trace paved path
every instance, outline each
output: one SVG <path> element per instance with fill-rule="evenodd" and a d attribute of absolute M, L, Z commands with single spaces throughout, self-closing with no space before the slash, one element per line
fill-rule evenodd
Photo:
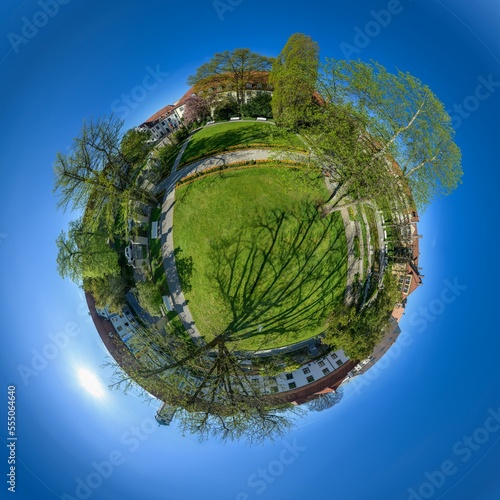
<path fill-rule="evenodd" d="M 283 151 L 270 148 L 271 149 L 247 149 L 230 152 L 221 153 L 213 156 L 196 161 L 183 167 L 179 170 L 173 170 L 169 177 L 163 180 L 157 187 L 156 192 L 160 192 L 166 189 L 166 196 L 170 190 L 175 188 L 175 184 L 183 178 L 192 173 L 202 171 L 212 167 L 233 163 L 255 160 L 278 159 L 284 160 L 289 159 L 293 159 L 299 162 L 304 162 L 308 158 L 307 154 L 293 153 Z"/>
<path fill-rule="evenodd" d="M 353 285 L 355 279 L 355 275 L 359 273 L 360 278 L 363 276 L 363 258 L 359 259 L 355 258 L 354 243 L 355 238 L 360 236 L 358 233 L 360 224 L 350 220 L 349 214 L 347 208 L 345 208 L 340 210 L 341 215 L 343 220 L 347 244 L 348 260 L 347 279 L 346 284 L 345 301 L 347 305 L 352 305 L 355 298 L 352 293 Z"/>
<path fill-rule="evenodd" d="M 368 270 L 372 270 L 373 252 L 373 247 L 371 243 L 371 233 L 366 214 L 364 209 L 361 205 L 360 208 L 364 224 L 365 224 L 366 230 L 366 234 L 367 238 L 366 245 L 367 248 L 365 249 L 367 253 Z"/>
<path fill-rule="evenodd" d="M 204 341 L 195 324 L 182 291 L 175 261 L 173 235 L 173 214 L 175 203 L 175 187 L 177 182 L 191 173 L 202 171 L 215 166 L 242 161 L 259 160 L 274 158 L 290 158 L 290 153 L 285 153 L 272 149 L 249 149 L 219 154 L 190 164 L 178 171 L 174 169 L 168 178 L 158 185 L 157 192 L 165 191 L 165 195 L 160 219 L 161 223 L 161 244 L 164 268 L 174 310 L 177 312 L 187 332 L 196 343 L 204 345 Z M 305 159 L 306 155 L 293 154 L 298 161 Z"/>
<path fill-rule="evenodd" d="M 363 254 L 364 248 L 361 229 L 358 221 L 351 221 L 347 207 L 343 209 L 339 210 L 343 220 L 346 237 L 348 262 L 347 267 L 346 289 L 344 298 L 346 305 L 352 305 L 355 298 L 352 293 L 355 276 L 358 272 L 361 279 L 363 276 Z M 355 259 L 354 241 L 357 236 L 360 244 L 360 259 Z M 328 177 L 324 177 L 328 191 L 333 192 L 335 186 Z"/>
<path fill-rule="evenodd" d="M 174 162 L 171 173 L 175 173 L 176 172 L 178 167 L 186 148 L 189 143 L 194 132 L 188 136 L 188 137 L 183 144 Z"/>

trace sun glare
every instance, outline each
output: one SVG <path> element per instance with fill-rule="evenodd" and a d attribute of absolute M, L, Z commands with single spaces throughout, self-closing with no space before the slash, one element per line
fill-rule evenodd
<path fill-rule="evenodd" d="M 104 398 L 105 392 L 103 385 L 95 374 L 84 368 L 80 368 L 77 373 L 80 383 L 86 391 L 96 398 Z"/>

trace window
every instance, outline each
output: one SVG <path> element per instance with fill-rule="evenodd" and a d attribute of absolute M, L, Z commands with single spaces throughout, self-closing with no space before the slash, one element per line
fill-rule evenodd
<path fill-rule="evenodd" d="M 124 326 L 128 327 L 130 325 L 128 324 L 130 323 L 126 322 L 125 321 Z"/>
<path fill-rule="evenodd" d="M 310 369 L 308 368 L 304 368 L 303 371 L 304 374 L 306 374 L 310 373 Z"/>
<path fill-rule="evenodd" d="M 335 353 L 331 355 L 332 359 L 337 359 L 337 357 L 338 357 Z"/>
<path fill-rule="evenodd" d="M 314 377 L 311 375 L 307 377 L 307 382 L 310 383 L 314 381 Z"/>
<path fill-rule="evenodd" d="M 278 391 L 278 386 L 272 386 L 271 388 L 271 392 L 273 393 L 277 393 Z"/>
<path fill-rule="evenodd" d="M 343 364 L 342 360 L 337 360 L 336 362 L 337 366 L 341 366 Z"/>
<path fill-rule="evenodd" d="M 330 370 L 328 368 L 324 368 L 322 371 L 324 375 L 326 375 L 330 373 Z"/>
<path fill-rule="evenodd" d="M 295 389 L 296 387 L 296 383 L 294 382 L 292 382 L 288 384 L 290 390 L 291 389 Z"/>
<path fill-rule="evenodd" d="M 289 373 L 286 374 L 286 379 L 289 380 L 293 379 L 293 374 Z"/>
<path fill-rule="evenodd" d="M 319 368 L 320 367 L 326 366 L 325 365 L 324 361 L 319 361 L 318 364 Z"/>
<path fill-rule="evenodd" d="M 117 331 L 122 331 L 123 327 L 122 329 L 122 326 L 118 326 L 117 329 Z"/>

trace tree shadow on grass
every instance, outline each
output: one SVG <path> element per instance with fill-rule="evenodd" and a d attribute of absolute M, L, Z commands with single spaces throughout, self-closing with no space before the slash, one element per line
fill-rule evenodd
<path fill-rule="evenodd" d="M 221 299 L 231 312 L 231 320 L 226 328 L 226 338 L 236 341 L 252 338 L 254 346 L 260 342 L 269 345 L 276 341 L 285 344 L 304 331 L 317 331 L 324 324 L 326 317 L 337 301 L 342 300 L 345 287 L 345 275 L 343 271 L 347 257 L 346 246 L 341 244 L 342 225 L 338 225 L 336 216 L 323 217 L 312 203 L 305 203 L 292 210 L 275 210 L 265 214 L 259 214 L 250 226 L 239 231 L 231 238 L 221 238 L 211 244 L 213 268 L 208 275 Z"/>
<path fill-rule="evenodd" d="M 270 138 L 271 130 L 263 129 L 257 129 L 244 127 L 231 130 L 227 130 L 219 132 L 209 137 L 198 138 L 194 137 L 187 150 L 182 161 L 183 164 L 189 163 L 193 159 L 203 154 L 209 154 L 213 152 L 219 151 L 227 147 L 258 142 L 268 143 L 272 142 Z M 259 125 L 270 129 L 271 125 Z"/>
<path fill-rule="evenodd" d="M 183 251 L 180 247 L 176 247 L 174 251 L 175 262 L 177 271 L 181 284 L 182 290 L 185 292 L 189 292 L 192 288 L 192 284 L 191 280 L 193 272 L 193 260 L 191 256 L 186 257 L 182 256 Z"/>

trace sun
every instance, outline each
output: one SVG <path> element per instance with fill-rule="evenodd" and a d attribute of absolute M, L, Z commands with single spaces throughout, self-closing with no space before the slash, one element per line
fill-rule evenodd
<path fill-rule="evenodd" d="M 101 382 L 95 374 L 88 370 L 84 368 L 79 368 L 77 371 L 78 379 L 83 388 L 93 396 L 97 398 L 102 399 L 105 395 L 105 391 L 103 386 Z"/>

